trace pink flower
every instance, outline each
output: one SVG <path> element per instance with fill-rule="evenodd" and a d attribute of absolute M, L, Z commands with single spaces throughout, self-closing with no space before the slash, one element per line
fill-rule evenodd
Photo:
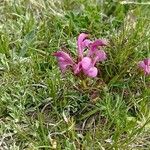
<path fill-rule="evenodd" d="M 74 73 L 77 74 L 81 72 L 81 71 L 86 75 L 90 77 L 96 77 L 98 73 L 98 71 L 96 67 L 95 68 L 91 58 L 87 57 L 84 57 L 79 63 L 74 66 Z"/>
<path fill-rule="evenodd" d="M 99 47 L 97 46 L 106 46 L 108 44 L 107 40 L 103 39 L 99 40 L 101 39 L 98 39 L 94 41 L 91 46 L 91 50 L 93 50 L 93 51 Z"/>
<path fill-rule="evenodd" d="M 65 72 L 68 66 L 71 66 L 74 73 L 76 75 L 80 73 L 82 73 L 89 77 L 96 77 L 98 73 L 98 69 L 95 66 L 97 62 L 101 62 L 107 59 L 106 53 L 101 49 L 102 46 L 106 46 L 107 44 L 106 40 L 97 40 L 93 42 L 92 41 L 88 39 L 88 34 L 82 33 L 78 36 L 77 44 L 78 48 L 78 61 L 75 63 L 69 55 L 69 54 L 66 53 L 62 51 L 59 51 L 53 54 L 53 55 L 57 57 L 58 61 L 58 63 L 62 72 Z M 85 56 L 84 52 L 85 48 L 87 51 L 87 56 Z"/>
<path fill-rule="evenodd" d="M 97 40 L 93 42 L 90 46 L 89 53 L 88 51 L 88 56 L 93 57 L 95 57 L 95 63 L 101 61 L 101 62 L 107 59 L 106 53 L 101 49 L 101 46 L 106 46 L 107 42 L 106 40 Z"/>
<path fill-rule="evenodd" d="M 74 63 L 72 59 L 69 55 L 69 54 L 66 53 L 62 51 L 58 51 L 58 52 L 53 53 L 53 56 L 56 56 L 58 61 L 59 66 L 62 72 L 65 72 L 68 66 L 73 66 Z"/>
<path fill-rule="evenodd" d="M 138 64 L 140 68 L 144 71 L 145 75 L 149 75 L 150 73 L 150 58 L 146 58 L 148 59 L 144 59 L 144 60 L 139 62 L 139 64 Z"/>
<path fill-rule="evenodd" d="M 81 62 L 82 64 L 83 71 L 87 76 L 92 77 L 96 77 L 98 73 L 98 71 L 96 67 L 94 67 L 94 63 L 93 63 L 91 58 L 87 57 L 84 57 Z"/>
<path fill-rule="evenodd" d="M 78 48 L 78 55 L 81 59 L 83 56 L 83 52 L 85 47 L 88 47 L 91 42 L 91 41 L 86 38 L 88 38 L 88 34 L 82 33 L 78 36 L 77 44 Z"/>

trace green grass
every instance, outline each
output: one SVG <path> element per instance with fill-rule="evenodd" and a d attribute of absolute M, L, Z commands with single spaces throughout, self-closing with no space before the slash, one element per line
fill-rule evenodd
<path fill-rule="evenodd" d="M 2 0 L 0 3 L 0 149 L 20 150 L 24 149 L 29 150 L 57 149 L 58 150 L 110 150 L 114 149 L 119 150 L 150 150 L 150 139 L 150 77 L 145 77 L 139 70 L 137 66 L 138 61 L 150 56 L 150 5 L 130 4 L 120 4 L 119 0 L 114 2 L 111 0 L 104 1 L 92 0 L 65 0 L 61 1 L 43 0 Z M 69 73 L 62 75 L 59 70 L 56 60 L 51 54 L 62 46 L 68 48 L 73 57 L 76 53 L 76 40 L 79 33 L 84 31 L 90 33 L 91 38 L 105 38 L 109 40 L 109 44 L 105 49 L 108 56 L 107 61 L 97 67 L 101 69 L 101 75 L 95 79 L 87 79 L 86 84 L 87 87 L 83 87 L 80 80 Z M 96 98 L 92 98 L 94 93 L 96 93 Z"/>

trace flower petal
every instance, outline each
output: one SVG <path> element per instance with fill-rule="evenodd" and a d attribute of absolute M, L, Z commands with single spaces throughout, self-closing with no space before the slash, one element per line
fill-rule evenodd
<path fill-rule="evenodd" d="M 84 57 L 81 62 L 82 63 L 82 67 L 84 70 L 88 70 L 91 66 L 92 65 L 92 61 L 91 58 L 87 57 Z"/>
<path fill-rule="evenodd" d="M 144 59 L 145 66 L 146 65 L 150 66 L 150 58 L 148 58 Z"/>
<path fill-rule="evenodd" d="M 89 70 L 85 71 L 84 71 L 88 76 L 93 78 L 97 76 L 98 72 L 98 69 L 95 67 L 91 67 Z"/>
<path fill-rule="evenodd" d="M 145 70 L 145 74 L 149 75 L 150 73 L 150 66 L 146 66 Z"/>
<path fill-rule="evenodd" d="M 84 48 L 89 47 L 92 43 L 92 41 L 88 39 L 85 39 L 82 43 L 82 48 Z"/>
<path fill-rule="evenodd" d="M 106 53 L 102 50 L 99 50 L 95 52 L 95 56 L 93 60 L 93 64 L 95 65 L 96 63 L 100 61 L 101 62 L 107 59 L 107 57 Z"/>
<path fill-rule="evenodd" d="M 138 64 L 139 67 L 143 69 L 147 67 L 146 66 L 144 62 L 145 61 L 140 61 Z"/>
<path fill-rule="evenodd" d="M 82 65 L 80 61 L 77 65 L 76 63 L 73 67 L 74 73 L 75 74 L 81 73 L 80 72 L 82 69 Z"/>
<path fill-rule="evenodd" d="M 88 34 L 82 33 L 78 36 L 77 44 L 78 48 L 78 53 L 79 57 L 82 57 L 83 55 L 83 42 L 88 36 Z"/>
<path fill-rule="evenodd" d="M 88 54 L 89 56 L 92 55 L 93 55 L 93 52 L 94 54 L 97 49 L 98 51 L 98 47 L 101 46 L 106 46 L 107 45 L 107 41 L 105 40 L 98 40 L 100 39 L 96 40 L 91 44 Z"/>
<path fill-rule="evenodd" d="M 58 62 L 60 69 L 63 73 L 66 71 L 68 64 L 62 62 Z"/>
<path fill-rule="evenodd" d="M 52 55 L 57 57 L 59 61 L 64 61 L 69 63 L 72 64 L 73 62 L 72 58 L 69 56 L 70 55 L 62 51 L 57 51 L 59 52 L 52 53 L 54 54 Z"/>
<path fill-rule="evenodd" d="M 56 56 L 57 58 L 60 69 L 62 72 L 65 72 L 68 66 L 72 66 L 74 63 L 72 59 L 69 55 L 69 54 L 66 53 L 62 51 L 58 51 L 58 52 L 53 53 L 53 56 Z"/>
<path fill-rule="evenodd" d="M 149 59 L 144 59 L 144 60 L 139 62 L 138 65 L 144 72 L 145 75 L 149 75 L 150 73 L 150 68 Z"/>
<path fill-rule="evenodd" d="M 107 45 L 107 41 L 106 40 L 102 40 L 98 39 L 96 40 L 92 43 L 91 48 L 94 49 L 98 47 L 99 46 L 106 46 Z"/>

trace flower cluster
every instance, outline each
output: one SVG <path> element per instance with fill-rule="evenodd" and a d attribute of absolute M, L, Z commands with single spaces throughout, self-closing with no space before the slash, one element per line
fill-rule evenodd
<path fill-rule="evenodd" d="M 78 38 L 77 43 L 77 54 L 78 56 L 77 61 L 74 61 L 71 57 L 70 55 L 65 52 L 61 50 L 54 53 L 53 55 L 57 57 L 59 66 L 62 72 L 65 72 L 69 65 L 71 68 L 71 69 L 75 75 L 77 75 L 81 73 L 89 77 L 96 77 L 98 73 L 98 69 L 96 68 L 96 64 L 99 62 L 101 62 L 107 59 L 106 53 L 102 50 L 102 47 L 107 45 L 107 41 L 106 40 L 102 40 L 98 39 L 94 41 L 92 41 L 88 38 L 88 34 L 82 33 L 81 33 Z"/>
<path fill-rule="evenodd" d="M 78 36 L 77 45 L 77 61 L 76 61 L 67 53 L 62 50 L 60 50 L 54 53 L 53 55 L 57 57 L 58 63 L 60 68 L 62 72 L 65 72 L 69 66 L 74 74 L 76 75 L 81 74 L 83 74 L 89 77 L 96 77 L 98 73 L 98 69 L 97 69 L 96 65 L 98 62 L 102 62 L 107 59 L 106 53 L 102 50 L 103 45 L 104 46 L 107 46 L 107 41 L 103 39 L 98 39 L 94 41 L 92 41 L 88 38 L 89 36 L 88 34 L 82 33 Z M 143 71 L 145 75 L 150 75 L 150 58 L 148 58 L 141 61 L 138 64 L 139 68 Z"/>

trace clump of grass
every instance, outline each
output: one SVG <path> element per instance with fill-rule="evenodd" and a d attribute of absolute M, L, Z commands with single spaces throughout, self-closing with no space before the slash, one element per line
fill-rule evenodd
<path fill-rule="evenodd" d="M 150 29 L 149 18 L 149 5 L 123 4 L 111 1 L 105 2 L 100 2 L 95 0 L 85 1 L 80 0 L 51 1 L 35 1 L 31 0 L 25 1 L 0 1 L 0 8 L 1 13 L 0 22 L 0 148 L 5 149 L 100 149 L 149 149 L 149 123 L 150 112 L 149 109 L 149 99 L 150 95 L 149 84 L 149 78 L 140 73 L 137 67 L 137 62 L 142 59 L 149 56 L 149 33 Z M 88 84 L 87 88 L 81 88 L 79 79 L 68 73 L 62 76 L 51 53 L 57 50 L 62 46 L 69 49 L 73 55 L 76 50 L 76 38 L 79 33 L 84 31 L 92 34 L 94 38 L 107 38 L 109 41 L 109 45 L 106 50 L 109 59 L 98 67 L 102 68 L 100 77 L 96 79 L 87 79 Z"/>

